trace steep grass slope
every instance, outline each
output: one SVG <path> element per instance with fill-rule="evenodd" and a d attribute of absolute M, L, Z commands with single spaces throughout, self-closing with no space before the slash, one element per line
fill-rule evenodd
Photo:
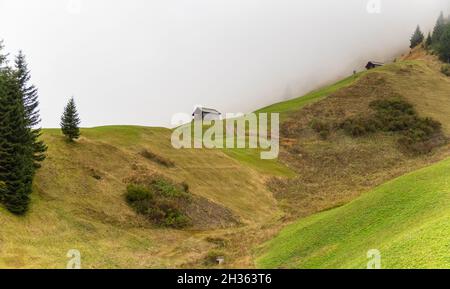
<path fill-rule="evenodd" d="M 0 267 L 25 268 L 36 267 L 64 268 L 68 260 L 66 254 L 71 248 L 81 251 L 84 268 L 131 268 L 177 267 L 190 262 L 200 262 L 214 245 L 206 240 L 208 232 L 247 229 L 266 223 L 279 216 L 275 201 L 264 185 L 264 176 L 217 150 L 174 150 L 170 143 L 170 129 L 117 126 L 81 130 L 83 137 L 75 144 L 67 144 L 58 130 L 45 130 L 43 137 L 49 147 L 48 156 L 36 178 L 31 210 L 25 218 L 17 218 L 0 208 L 0 244 Z M 178 182 L 187 182 L 192 193 L 205 198 L 230 210 L 241 223 L 239 227 L 210 229 L 199 232 L 190 230 L 180 231 L 157 228 L 130 209 L 124 199 L 126 184 L 124 180 L 137 172 L 156 173 L 164 175 Z M 176 167 L 167 168 L 143 157 L 138 153 L 144 148 L 173 161 Z"/>
<path fill-rule="evenodd" d="M 421 116 L 431 116 L 442 123 L 446 132 L 450 130 L 450 106 L 448 100 L 450 89 L 450 80 L 442 76 L 434 59 L 422 54 L 369 72 L 361 73 L 297 99 L 267 107 L 257 112 L 281 112 L 282 128 L 280 160 L 263 161 L 257 150 L 241 149 L 222 149 L 218 150 L 192 149 L 175 150 L 170 143 L 171 129 L 128 126 L 117 126 L 83 129 L 81 139 L 75 144 L 67 144 L 58 130 L 44 130 L 43 140 L 49 145 L 48 157 L 36 178 L 31 210 L 26 217 L 18 218 L 0 208 L 0 267 L 13 268 L 64 268 L 69 259 L 66 255 L 70 249 L 80 250 L 83 268 L 156 268 L 179 267 L 215 267 L 207 257 L 216 254 L 226 255 L 225 267 L 254 267 L 252 248 L 274 236 L 287 221 L 299 216 L 303 217 L 344 204 L 386 181 L 443 159 L 449 155 L 449 147 L 441 147 L 430 154 L 418 157 L 405 156 L 397 147 L 395 134 L 381 133 L 356 139 L 347 136 L 337 129 L 332 131 L 326 139 L 322 139 L 311 127 L 310 123 L 314 118 L 331 123 L 340 121 L 345 117 L 367 113 L 369 102 L 380 97 L 401 96 L 415 106 Z M 134 212 L 125 202 L 124 197 L 128 178 L 141 174 L 160 174 L 177 182 L 186 182 L 193 194 L 215 204 L 200 209 L 208 215 L 199 226 L 184 230 L 159 229 Z M 258 262 L 259 266 L 298 266 L 298 256 L 312 261 L 301 265 L 307 267 L 318 266 L 310 251 L 296 250 L 298 244 L 290 239 L 291 234 L 282 233 L 287 237 L 276 239 L 264 248 Z M 174 163 L 174 166 L 165 166 L 140 154 L 144 149 Z M 232 213 L 239 224 L 229 223 L 222 220 L 217 206 Z M 310 245 L 313 255 L 324 254 L 334 248 L 325 246 L 320 252 L 313 251 Z M 406 196 L 394 203 L 401 207 Z M 367 222 L 352 228 L 362 230 Z M 364 248 L 361 239 L 354 245 Z M 318 226 L 316 232 L 325 235 Z M 339 235 L 346 241 L 344 231 Z M 360 266 L 359 262 L 347 266 Z M 324 262 L 323 266 L 334 266 Z M 289 248 L 288 254 L 282 248 Z"/>
<path fill-rule="evenodd" d="M 450 134 L 450 78 L 440 72 L 442 64 L 436 57 L 428 54 L 424 50 L 419 48 L 412 51 L 412 53 L 405 56 L 403 60 L 395 65 L 392 70 L 380 69 L 389 75 L 389 79 L 390 83 L 395 84 L 396 90 L 404 96 L 408 101 L 412 103 L 420 114 L 427 117 L 431 117 L 440 121 L 443 125 L 443 127 L 447 134 Z"/>
<path fill-rule="evenodd" d="M 331 94 L 354 83 L 360 76 L 364 74 L 364 72 L 346 78 L 336 83 L 311 92 L 301 97 L 286 101 L 274 104 L 256 111 L 256 113 L 281 113 L 281 119 L 284 120 L 292 113 L 301 109 L 306 105 L 319 101 L 325 98 Z"/>
<path fill-rule="evenodd" d="M 280 160 L 297 172 L 297 176 L 289 179 L 277 178 L 269 180 L 269 185 L 280 205 L 292 218 L 303 217 L 347 203 L 367 191 L 389 180 L 441 160 L 448 156 L 448 146 L 439 147 L 428 154 L 417 156 L 408 155 L 398 146 L 399 134 L 382 132 L 378 132 L 358 137 L 351 137 L 340 127 L 345 120 L 353 118 L 362 118 L 374 113 L 370 104 L 375 101 L 401 98 L 414 106 L 420 117 L 430 117 L 442 123 L 444 132 L 448 135 L 450 124 L 450 101 L 450 79 L 441 74 L 434 58 L 429 56 L 419 59 L 406 59 L 366 72 L 361 73 L 335 91 L 329 87 L 321 91 L 331 91 L 323 96 L 319 92 L 304 105 L 297 106 L 301 99 L 275 105 L 278 111 L 285 115 L 281 127 L 282 145 Z M 314 123 L 324 126 L 325 135 L 321 135 Z M 285 105 L 295 104 L 291 109 L 286 110 Z"/>
<path fill-rule="evenodd" d="M 363 116 L 371 113 L 368 104 L 377 99 L 401 98 L 412 104 L 420 116 L 433 118 L 441 123 L 446 134 L 450 132 L 450 79 L 439 72 L 441 63 L 421 49 L 416 49 L 399 61 L 365 73 L 357 81 L 322 100 L 290 113 L 284 124 L 285 143 L 282 160 L 298 171 L 298 177 L 288 180 L 275 179 L 271 186 L 281 205 L 295 214 L 306 217 L 287 227 L 275 238 L 257 250 L 257 266 L 265 268 L 366 268 L 368 260 L 366 255 L 371 248 L 381 251 L 383 268 L 448 268 L 450 261 L 447 254 L 449 238 L 449 181 L 450 159 L 424 169 L 420 168 L 448 157 L 449 153 L 448 145 L 421 156 L 412 156 L 402 153 L 396 145 L 397 137 L 393 134 L 379 133 L 357 138 L 348 137 L 340 131 L 337 124 L 348 117 Z M 323 139 L 310 127 L 313 120 L 330 126 L 329 134 Z M 406 175 L 388 183 L 382 183 L 406 173 Z M 349 204 L 341 206 L 359 195 L 363 195 Z M 311 216 L 314 211 L 325 211 Z M 381 184 L 377 189 L 369 189 Z"/>
<path fill-rule="evenodd" d="M 448 268 L 450 264 L 448 249 L 450 241 L 450 159 L 391 181 L 377 188 L 345 206 L 304 219 L 284 229 L 279 236 L 262 247 L 257 263 L 260 268 L 366 268 L 368 251 L 375 248 L 382 253 L 382 268 Z"/>

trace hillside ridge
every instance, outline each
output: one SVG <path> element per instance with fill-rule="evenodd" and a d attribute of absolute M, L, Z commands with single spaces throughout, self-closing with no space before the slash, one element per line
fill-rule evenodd
<path fill-rule="evenodd" d="M 281 151 L 279 160 L 269 161 L 261 160 L 257 151 L 247 149 L 231 150 L 175 150 L 170 143 L 171 129 L 134 126 L 106 126 L 81 130 L 82 138 L 75 144 L 66 143 L 58 129 L 43 130 L 43 139 L 49 146 L 48 157 L 36 177 L 31 210 L 24 218 L 14 217 L 1 207 L 0 221 L 2 225 L 0 266 L 8 268 L 64 268 L 67 261 L 66 252 L 71 249 L 78 249 L 82 255 L 84 268 L 130 268 L 217 267 L 211 256 L 225 255 L 227 268 L 264 266 L 272 262 L 254 254 L 255 247 L 277 235 L 282 227 L 296 220 L 349 203 L 365 193 L 389 180 L 437 162 L 450 156 L 448 145 L 436 147 L 431 153 L 419 156 L 406 156 L 397 146 L 398 135 L 381 132 L 359 138 L 349 137 L 335 123 L 342 119 L 370 111 L 370 102 L 381 97 L 400 96 L 414 106 L 420 116 L 428 116 L 440 122 L 446 134 L 450 131 L 450 106 L 445 105 L 450 89 L 450 80 L 441 75 L 433 58 L 418 52 L 415 58 L 410 57 L 374 70 L 353 75 L 335 84 L 313 92 L 304 97 L 272 105 L 257 112 L 281 112 Z M 129 207 L 125 199 L 127 179 L 141 173 L 148 175 L 159 174 L 178 183 L 186 183 L 194 196 L 203 200 L 197 209 L 211 216 L 198 226 L 180 230 L 158 227 Z M 331 126 L 325 139 L 311 126 L 314 120 Z M 156 160 L 142 156 L 143 149 L 157 156 Z"/>

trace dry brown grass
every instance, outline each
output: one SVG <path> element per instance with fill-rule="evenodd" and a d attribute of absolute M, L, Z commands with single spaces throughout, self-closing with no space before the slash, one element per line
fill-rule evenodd
<path fill-rule="evenodd" d="M 336 127 L 343 119 L 370 112 L 369 103 L 378 98 L 398 96 L 413 104 L 421 117 L 429 116 L 441 122 L 445 131 L 450 134 L 450 80 L 440 73 L 440 67 L 433 57 L 416 52 L 414 60 L 409 59 L 374 70 L 349 87 L 343 89 L 323 100 L 298 111 L 288 110 L 293 117 L 283 125 L 281 160 L 299 174 L 296 178 L 269 180 L 273 195 L 266 187 L 267 176 L 274 171 L 272 164 L 261 171 L 262 162 L 255 161 L 259 154 L 228 155 L 219 150 L 174 150 L 170 143 L 171 131 L 167 129 L 134 127 L 107 127 L 83 130 L 83 137 L 74 146 L 64 142 L 58 130 L 45 130 L 43 138 L 49 146 L 48 158 L 37 175 L 31 213 L 23 219 L 15 218 L 0 208 L 1 232 L 0 267 L 65 268 L 67 250 L 74 248 L 82 252 L 83 268 L 145 268 L 210 267 L 204 264 L 209 252 L 217 250 L 226 252 L 225 267 L 254 267 L 253 250 L 258 245 L 275 235 L 289 219 L 285 219 L 280 207 L 290 213 L 289 217 L 304 216 L 343 204 L 379 184 L 398 176 L 442 159 L 450 154 L 450 147 L 442 147 L 427 155 L 416 157 L 406 156 L 398 149 L 396 136 L 385 133 L 379 133 L 360 138 L 350 138 Z M 193 209 L 207 218 L 215 204 L 225 208 L 241 221 L 242 225 L 224 229 L 219 222 L 204 231 L 157 229 L 131 209 L 122 198 L 126 188 L 125 178 L 137 173 L 162 174 L 178 183 L 187 182 L 192 193 L 207 203 Z M 169 167 L 145 159 L 137 154 L 144 149 L 177 163 L 175 167 Z M 332 125 L 327 138 L 322 138 L 310 125 L 315 118 Z M 216 220 L 227 219 L 219 216 Z"/>
<path fill-rule="evenodd" d="M 147 159 L 152 161 L 163 166 L 168 167 L 166 168 L 171 168 L 175 167 L 175 163 L 169 159 L 162 156 L 156 154 L 152 152 L 147 149 L 143 149 L 140 153 L 140 155 Z"/>
<path fill-rule="evenodd" d="M 422 104 L 427 98 L 417 99 L 416 94 L 411 95 L 410 91 L 417 89 L 421 82 L 411 82 L 411 79 L 424 77 L 423 66 L 419 64 L 399 63 L 376 70 L 361 77 L 356 84 L 335 93 L 326 99 L 311 105 L 296 113 L 282 125 L 282 134 L 285 139 L 281 155 L 283 161 L 296 169 L 298 176 L 292 179 L 272 178 L 268 184 L 283 209 L 290 213 L 291 218 L 305 216 L 344 204 L 377 185 L 395 177 L 422 167 L 444 157 L 447 153 L 446 147 L 434 151 L 430 154 L 421 156 L 410 156 L 401 151 L 397 143 L 398 136 L 391 133 L 377 133 L 359 138 L 348 137 L 338 127 L 345 119 L 361 116 L 368 116 L 374 113 L 369 106 L 371 102 L 381 99 L 400 98 L 406 99 L 418 106 L 422 116 L 433 116 L 448 127 L 447 115 L 428 112 L 424 113 Z M 445 99 L 442 94 L 450 92 L 450 88 L 440 86 L 437 91 L 429 88 L 427 95 L 433 94 L 440 98 L 440 104 Z M 325 124 L 332 129 L 326 138 L 317 133 L 317 125 L 310 126 L 313 122 Z M 439 77 L 439 71 L 429 71 L 428 77 Z M 411 84 L 406 93 L 403 88 L 403 84 L 400 80 Z"/>
<path fill-rule="evenodd" d="M 192 262 L 200 264 L 215 245 L 205 240 L 206 236 L 225 234 L 236 231 L 245 232 L 258 224 L 265 223 L 277 217 L 280 213 L 276 206 L 276 201 L 265 186 L 263 175 L 231 158 L 219 150 L 176 150 L 170 144 L 170 129 L 136 127 L 103 127 L 82 130 L 83 137 L 75 144 L 67 144 L 58 130 L 45 130 L 43 138 L 49 146 L 48 157 L 36 177 L 31 212 L 25 218 L 16 218 L 0 207 L 0 221 L 3 225 L 0 231 L 0 267 L 29 268 L 65 268 L 68 259 L 66 255 L 68 250 L 77 249 L 82 253 L 82 268 L 167 268 L 180 267 Z M 155 226 L 128 206 L 124 198 L 127 184 L 126 178 L 138 173 L 160 174 L 179 183 L 189 183 L 189 190 L 200 202 L 193 202 L 189 213 L 199 217 L 198 227 L 185 230 L 162 229 Z M 176 162 L 176 167 L 168 168 L 138 155 L 144 148 Z M 229 267 L 240 257 L 227 259 Z M 231 219 L 239 220 L 241 224 L 233 224 L 229 227 Z"/>

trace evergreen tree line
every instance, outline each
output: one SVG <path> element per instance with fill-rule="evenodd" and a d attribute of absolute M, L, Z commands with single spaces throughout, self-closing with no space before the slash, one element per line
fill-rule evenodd
<path fill-rule="evenodd" d="M 34 176 L 41 163 L 45 158 L 46 146 L 39 138 L 42 131 L 36 127 L 40 124 L 38 90 L 30 82 L 30 74 L 24 54 L 20 52 L 16 57 L 12 68 L 7 61 L 7 55 L 2 53 L 4 43 L 0 41 L 0 202 L 11 212 L 18 215 L 26 214 L 29 206 Z"/>
<path fill-rule="evenodd" d="M 445 18 L 442 11 L 439 17 L 432 32 L 429 32 L 426 38 L 418 25 L 410 41 L 411 43 L 410 48 L 414 48 L 419 45 L 423 44 L 425 48 L 433 53 L 438 55 L 441 60 L 445 62 L 450 63 L 450 18 Z"/>
<path fill-rule="evenodd" d="M 7 60 L 9 56 L 2 52 L 4 48 L 2 40 L 0 42 L 0 202 L 11 212 L 18 215 L 22 215 L 26 213 L 29 207 L 33 181 L 36 171 L 40 167 L 40 163 L 45 160 L 47 148 L 44 142 L 40 140 L 41 131 L 38 127 L 40 123 L 38 92 L 37 88 L 30 83 L 31 75 L 24 54 L 20 51 L 15 58 L 14 63 L 11 67 Z M 73 96 L 65 108 L 61 121 L 61 130 L 70 142 L 80 137 L 79 127 L 80 121 Z"/>

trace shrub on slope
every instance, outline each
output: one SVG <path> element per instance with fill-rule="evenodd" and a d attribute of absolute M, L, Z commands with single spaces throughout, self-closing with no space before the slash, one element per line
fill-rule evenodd
<path fill-rule="evenodd" d="M 127 188 L 126 200 L 129 205 L 136 210 L 136 212 L 143 215 L 158 225 L 166 227 L 181 228 L 187 227 L 191 224 L 191 220 L 182 211 L 183 206 L 187 203 L 191 201 L 191 197 L 184 187 L 176 184 L 160 176 L 151 176 L 144 183 L 138 184 L 130 184 Z"/>
<path fill-rule="evenodd" d="M 397 130 L 405 123 L 414 128 L 411 132 L 414 137 L 416 133 L 432 127 L 431 134 L 425 133 L 426 138 L 433 135 L 434 127 L 424 119 L 429 116 L 443 123 L 443 128 L 447 129 L 447 113 L 445 105 L 450 87 L 442 77 L 438 70 L 431 70 L 422 63 L 400 61 L 360 75 L 356 82 L 333 93 L 326 98 L 311 104 L 298 111 L 292 112 L 290 117 L 281 123 L 281 149 L 280 160 L 298 173 L 294 178 L 273 178 L 268 181 L 268 185 L 283 210 L 288 213 L 288 219 L 303 217 L 347 203 L 367 191 L 395 177 L 420 168 L 442 158 L 441 153 L 444 149 L 435 149 L 431 153 L 417 156 L 404 149 L 399 149 L 399 138 L 410 133 L 405 130 L 394 133 L 383 128 L 385 124 L 373 123 L 372 133 L 368 134 L 362 129 L 361 137 L 347 136 L 340 126 L 347 119 L 364 120 L 375 116 L 378 109 L 383 116 L 377 117 L 389 124 L 389 130 Z M 427 141 L 417 143 L 426 145 L 421 150 L 429 149 L 428 145 L 437 146 L 434 140 L 443 140 L 441 133 L 436 133 L 437 138 L 431 138 Z M 433 103 L 433 107 L 425 106 L 423 98 L 428 103 Z M 418 107 L 416 117 L 412 117 L 412 112 Z M 431 80 L 434 86 L 423 86 Z M 408 104 L 403 101 L 414 105 L 414 109 Z M 434 108 L 439 107 L 439 114 Z M 396 114 L 404 116 L 399 118 Z"/>
<path fill-rule="evenodd" d="M 355 137 L 359 137 L 379 131 L 398 133 L 402 136 L 397 140 L 401 148 L 407 152 L 415 154 L 422 154 L 431 152 L 431 150 L 445 143 L 446 139 L 441 130 L 442 124 L 430 118 L 420 118 L 411 104 L 399 98 L 393 99 L 385 99 L 373 101 L 370 106 L 374 113 L 368 116 L 361 116 L 349 118 L 344 121 L 341 126 L 348 135 Z"/>
<path fill-rule="evenodd" d="M 127 179 L 126 182 L 129 183 L 125 197 L 128 204 L 139 214 L 143 216 L 158 226 L 178 229 L 189 228 L 201 230 L 232 227 L 240 224 L 240 220 L 228 209 L 205 198 L 191 193 L 189 190 L 189 185 L 185 182 L 177 183 L 161 175 L 156 174 L 152 175 L 141 173 Z"/>

